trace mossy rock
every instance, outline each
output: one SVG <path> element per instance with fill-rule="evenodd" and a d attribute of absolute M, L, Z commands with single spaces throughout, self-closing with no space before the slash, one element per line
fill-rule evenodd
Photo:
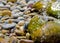
<path fill-rule="evenodd" d="M 42 36 L 38 37 L 35 39 L 35 43 L 41 43 L 42 40 L 42 43 L 59 43 L 60 42 L 60 24 L 56 22 L 52 22 L 52 21 L 49 22 L 46 24 L 43 27 L 41 31 L 43 32 L 43 35 Z M 43 30 L 43 31 L 42 30 Z"/>
<path fill-rule="evenodd" d="M 47 23 L 44 27 L 45 31 L 44 29 L 44 34 L 47 36 L 58 34 L 60 34 L 60 24 L 55 22 L 50 21 L 50 22 Z"/>
<path fill-rule="evenodd" d="M 44 40 L 43 43 L 45 42 L 45 43 L 59 43 L 60 42 L 60 24 L 56 22 L 48 22 L 45 26 L 44 28 L 46 29 L 44 31 L 45 38 Z M 46 27 L 46 28 L 45 27 Z"/>
<path fill-rule="evenodd" d="M 43 3 L 39 1 L 35 3 L 35 5 L 34 3 L 32 7 L 36 9 L 37 10 L 39 10 L 43 8 Z"/>
<path fill-rule="evenodd" d="M 34 16 L 31 20 L 28 26 L 28 31 L 30 32 L 32 39 L 34 39 L 39 36 L 43 36 L 42 35 L 41 27 L 46 23 L 44 22 L 42 22 L 40 18 L 38 16 Z"/>
<path fill-rule="evenodd" d="M 34 16 L 31 20 L 28 26 L 28 30 L 31 32 L 32 32 L 37 29 L 41 28 L 41 27 L 44 23 L 43 24 L 42 20 L 39 20 L 41 19 L 37 16 Z"/>
<path fill-rule="evenodd" d="M 60 16 L 60 15 L 59 16 L 58 13 L 59 13 L 60 14 L 59 12 L 60 12 L 60 10 L 56 10 L 52 9 L 53 5 L 52 7 L 52 3 L 48 3 L 48 5 L 46 9 L 46 11 L 47 15 L 52 16 L 56 18 L 59 18 L 57 17 Z"/>

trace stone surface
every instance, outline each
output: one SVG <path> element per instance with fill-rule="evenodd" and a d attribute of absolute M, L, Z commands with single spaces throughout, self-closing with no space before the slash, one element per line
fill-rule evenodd
<path fill-rule="evenodd" d="M 7 24 L 3 23 L 5 24 L 2 24 L 2 28 L 5 29 L 9 29 L 15 27 L 16 24 L 15 23 Z"/>

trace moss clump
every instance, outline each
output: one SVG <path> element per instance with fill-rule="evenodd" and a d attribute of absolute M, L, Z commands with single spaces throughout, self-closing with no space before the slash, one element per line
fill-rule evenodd
<path fill-rule="evenodd" d="M 46 11 L 47 15 L 52 16 L 56 18 L 58 18 L 59 15 L 58 14 L 60 11 L 56 10 L 55 11 L 50 7 L 52 7 L 52 3 L 48 3 L 48 5 L 46 9 Z"/>
<path fill-rule="evenodd" d="M 35 3 L 32 7 L 36 9 L 37 10 L 39 10 L 43 8 L 43 3 L 42 3 L 39 1 Z"/>
<path fill-rule="evenodd" d="M 30 33 L 32 38 L 35 39 L 37 37 L 42 35 L 41 27 L 42 27 L 45 22 L 41 22 L 43 21 L 37 16 L 34 16 L 31 20 L 28 26 L 28 30 Z"/>

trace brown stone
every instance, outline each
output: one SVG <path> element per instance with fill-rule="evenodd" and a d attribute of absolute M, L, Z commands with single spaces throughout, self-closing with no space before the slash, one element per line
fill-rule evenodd
<path fill-rule="evenodd" d="M 2 30 L 3 35 L 4 34 L 10 31 L 6 30 Z"/>
<path fill-rule="evenodd" d="M 10 16 L 11 18 L 11 14 L 12 14 L 10 10 L 2 10 L 4 11 L 0 11 L 0 16 Z"/>
<path fill-rule="evenodd" d="M 12 14 L 10 10 L 5 10 L 3 11 L 2 12 L 2 16 L 11 16 L 11 14 Z"/>

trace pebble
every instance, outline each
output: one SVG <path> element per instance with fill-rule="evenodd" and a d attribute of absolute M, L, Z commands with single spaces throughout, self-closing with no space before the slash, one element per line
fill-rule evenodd
<path fill-rule="evenodd" d="M 22 17 L 19 17 L 16 19 L 20 20 L 24 20 L 26 18 Z"/>
<path fill-rule="evenodd" d="M 0 20 L 2 17 L 3 16 L 0 16 Z"/>
<path fill-rule="evenodd" d="M 23 19 L 22 21 L 18 22 L 19 27 L 20 26 L 23 26 L 25 22 L 24 21 Z"/>
<path fill-rule="evenodd" d="M 4 5 L 1 1 L 0 3 L 0 7 L 4 6 Z"/>
<path fill-rule="evenodd" d="M 2 28 L 5 29 L 9 29 L 15 27 L 16 23 L 6 24 L 4 24 L 6 23 L 2 24 Z"/>

